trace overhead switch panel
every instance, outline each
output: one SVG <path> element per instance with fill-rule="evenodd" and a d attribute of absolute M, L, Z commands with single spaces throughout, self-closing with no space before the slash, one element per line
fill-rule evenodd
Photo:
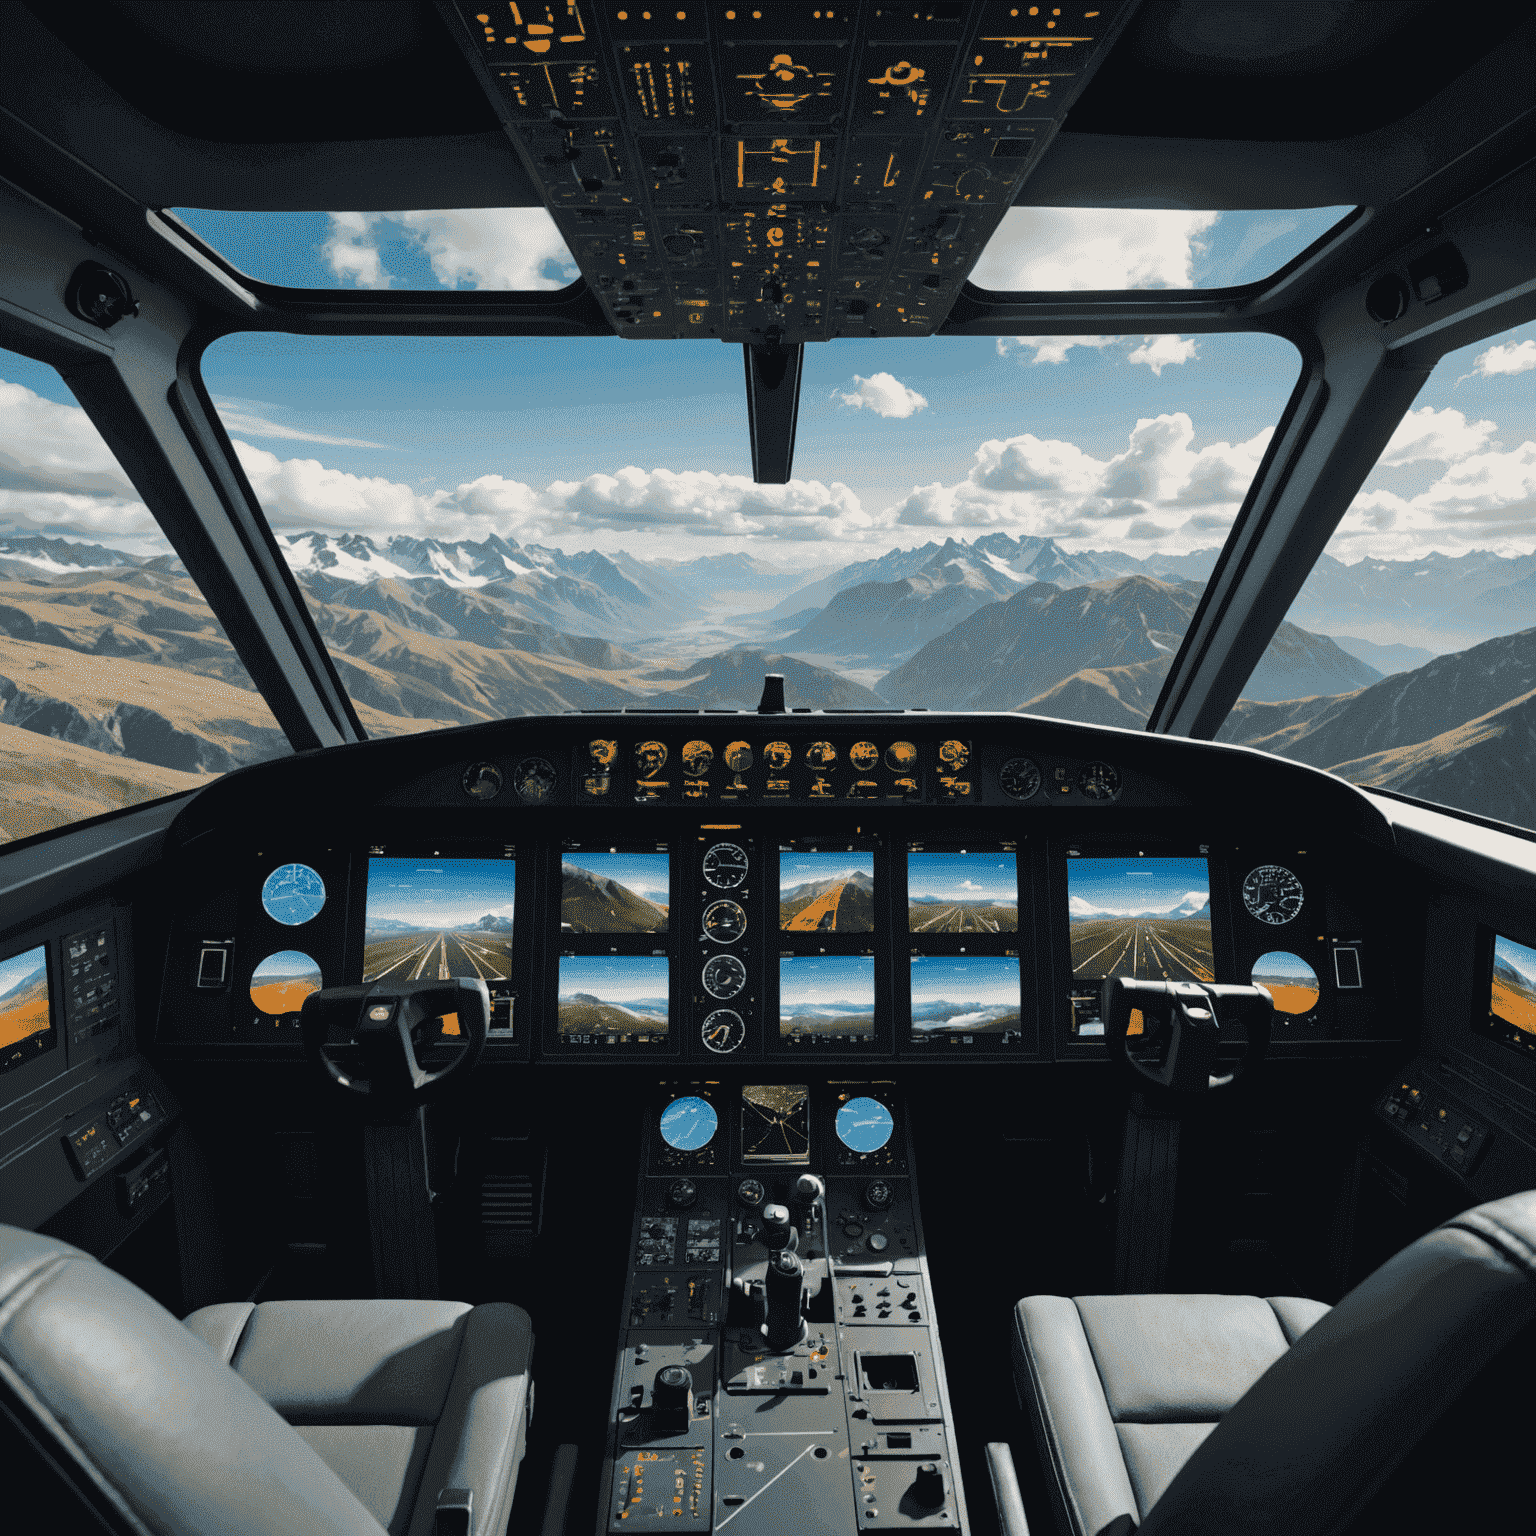
<path fill-rule="evenodd" d="M 532 5 L 503 0 L 491 5 L 458 4 L 472 52 L 483 63 L 493 99 L 581 270 L 620 334 L 642 338 L 711 337 L 730 342 L 788 345 L 838 336 L 927 335 L 943 323 L 972 267 L 1126 13 L 1125 0 L 1055 6 L 1000 3 L 866 5 L 677 3 L 656 9 L 582 0 Z"/>

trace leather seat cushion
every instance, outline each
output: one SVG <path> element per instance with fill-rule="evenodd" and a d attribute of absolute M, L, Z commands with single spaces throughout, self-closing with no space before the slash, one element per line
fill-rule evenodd
<path fill-rule="evenodd" d="M 426 1536 L 432 1529 L 437 1492 L 445 1486 L 474 1490 L 476 1531 L 500 1530 L 507 1519 L 531 1409 L 531 1324 L 525 1311 L 504 1302 L 484 1305 L 414 1300 L 351 1300 L 222 1304 L 202 1309 L 186 1318 L 186 1326 L 226 1361 L 245 1382 L 287 1419 L 392 1536 Z"/>
<path fill-rule="evenodd" d="M 1064 1529 L 1078 1536 L 1094 1536 L 1120 1516 L 1141 1520 L 1217 1422 L 1328 1308 L 1304 1299 L 1202 1295 L 1027 1297 L 1016 1308 L 1014 1350 L 1016 1376 L 1053 1482 L 1053 1498 Z"/>

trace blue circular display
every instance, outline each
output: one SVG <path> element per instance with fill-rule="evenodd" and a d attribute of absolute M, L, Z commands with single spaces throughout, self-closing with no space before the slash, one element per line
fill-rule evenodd
<path fill-rule="evenodd" d="M 894 1131 L 893 1117 L 886 1106 L 872 1097 L 859 1097 L 850 1100 L 838 1110 L 835 1121 L 836 1134 L 845 1146 L 856 1153 L 873 1153 L 886 1145 Z"/>
<path fill-rule="evenodd" d="M 267 878 L 262 887 L 261 898 L 264 910 L 274 921 L 289 926 L 297 926 L 308 922 L 320 913 L 326 901 L 325 885 L 320 875 L 309 866 L 301 863 L 293 863 L 278 867 Z"/>
<path fill-rule="evenodd" d="M 718 1126 L 718 1118 L 714 1107 L 702 1098 L 691 1096 L 673 1100 L 663 1111 L 660 1118 L 660 1131 L 665 1142 L 675 1150 L 686 1151 L 700 1150 L 708 1145 L 716 1133 Z"/>

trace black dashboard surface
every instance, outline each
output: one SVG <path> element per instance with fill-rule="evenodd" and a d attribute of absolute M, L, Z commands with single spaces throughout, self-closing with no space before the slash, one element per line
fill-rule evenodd
<path fill-rule="evenodd" d="M 1394 906 L 1391 829 L 1367 798 L 1339 779 L 1243 749 L 1008 715 L 633 712 L 522 719 L 299 756 L 227 775 L 188 804 L 167 838 L 166 887 L 171 927 L 155 1037 L 168 1056 L 299 1056 L 298 1010 L 307 989 L 359 981 L 480 974 L 494 999 L 491 1060 L 577 1063 L 642 1060 L 711 1066 L 796 1061 L 1106 1061 L 1095 1001 L 1103 974 L 1266 983 L 1277 996 L 1276 1052 L 1327 1055 L 1404 1035 L 1388 954 L 1403 930 Z"/>

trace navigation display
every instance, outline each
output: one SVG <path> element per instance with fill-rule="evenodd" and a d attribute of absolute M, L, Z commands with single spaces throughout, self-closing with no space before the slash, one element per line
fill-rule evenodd
<path fill-rule="evenodd" d="M 0 1072 L 12 1070 L 53 1048 L 58 1042 L 51 1011 L 45 946 L 39 945 L 0 963 Z"/>
<path fill-rule="evenodd" d="M 743 1163 L 803 1163 L 809 1161 L 809 1088 L 805 1085 L 747 1085 L 742 1090 L 741 1117 Z"/>
<path fill-rule="evenodd" d="M 908 927 L 911 933 L 1018 932 L 1018 887 L 1017 854 L 1013 851 L 920 851 L 914 848 L 908 855 L 907 883 Z"/>
<path fill-rule="evenodd" d="M 467 978 L 506 979 L 511 975 L 515 888 L 514 858 L 420 858 L 370 857 L 364 920 L 363 981 Z"/>
<path fill-rule="evenodd" d="M 779 1037 L 786 1041 L 855 1043 L 875 1039 L 875 964 L 872 956 L 836 956 L 782 955 L 780 961 Z"/>
<path fill-rule="evenodd" d="M 1115 857 L 1069 857 L 1067 869 L 1069 937 L 1074 983 L 1096 983 L 1111 975 L 1151 980 L 1210 982 L 1216 980 L 1207 859 L 1129 854 Z M 1082 1036 L 1103 1035 L 1098 986 L 1073 986 L 1073 1033 Z"/>
<path fill-rule="evenodd" d="M 567 849 L 563 855 L 561 885 L 561 932 L 566 933 L 665 933 L 668 928 L 670 900 L 670 857 L 664 852 L 587 851 Z"/>
<path fill-rule="evenodd" d="M 910 961 L 912 1037 L 914 1044 L 930 1041 L 967 1043 L 977 1035 L 1012 1042 L 1021 1038 L 1020 968 L 1017 956 L 914 956 Z"/>
<path fill-rule="evenodd" d="M 1494 935 L 1489 1005 L 1484 1028 L 1495 1039 L 1518 1050 L 1536 1053 L 1536 950 L 1501 935 Z"/>
<path fill-rule="evenodd" d="M 870 851 L 806 851 L 785 847 L 780 854 L 779 927 L 785 933 L 870 933 L 874 931 L 874 854 Z"/>
<path fill-rule="evenodd" d="M 560 956 L 557 1007 L 557 1031 L 562 1042 L 574 1044 L 643 1045 L 664 1042 L 669 1032 L 669 960 L 663 956 L 581 956 L 568 954 Z"/>

